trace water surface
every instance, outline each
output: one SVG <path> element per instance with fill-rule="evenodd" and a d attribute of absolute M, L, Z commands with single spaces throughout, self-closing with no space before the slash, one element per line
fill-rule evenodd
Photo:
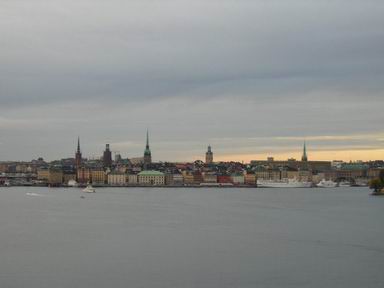
<path fill-rule="evenodd" d="M 204 188 L 199 189 L 159 188 L 110 188 L 98 189 L 96 194 L 85 194 L 79 189 L 11 187 L 0 189 L 0 287 L 31 288 L 90 287 L 94 288 L 117 287 L 218 287 L 320 287 L 384 287 L 384 236 L 383 227 L 384 197 L 371 197 L 367 188 L 307 189 L 231 189 Z"/>

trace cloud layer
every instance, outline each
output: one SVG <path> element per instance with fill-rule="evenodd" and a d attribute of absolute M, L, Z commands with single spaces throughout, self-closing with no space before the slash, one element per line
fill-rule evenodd
<path fill-rule="evenodd" d="M 242 155 L 265 156 L 269 154 L 286 154 L 299 150 L 305 137 L 313 151 L 366 151 L 365 158 L 380 157 L 380 150 L 383 146 L 384 68 L 384 4 L 378 1 L 137 1 L 1 1 L 0 9 L 0 159 L 29 159 L 39 156 L 52 159 L 73 155 L 77 135 L 81 136 L 85 156 L 99 156 L 106 142 L 111 143 L 112 149 L 130 158 L 142 154 L 146 127 L 150 128 L 152 148 L 155 160 L 190 160 L 202 157 L 208 143 L 214 145 L 216 155 L 241 161 Z"/>

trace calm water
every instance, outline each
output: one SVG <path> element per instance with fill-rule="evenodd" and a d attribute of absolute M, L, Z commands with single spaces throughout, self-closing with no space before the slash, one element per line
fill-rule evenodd
<path fill-rule="evenodd" d="M 355 188 L 278 190 L 268 189 L 143 189 L 136 188 L 122 189 L 100 189 L 94 194 L 82 194 L 79 189 L 60 189 L 12 187 L 0 189 L 0 287 L 56 288 L 61 287 L 147 287 L 253 287 L 384 287 L 384 197 L 371 197 L 368 189 Z"/>

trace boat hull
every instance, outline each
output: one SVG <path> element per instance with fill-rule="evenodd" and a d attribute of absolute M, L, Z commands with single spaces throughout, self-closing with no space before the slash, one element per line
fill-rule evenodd
<path fill-rule="evenodd" d="M 326 181 L 327 180 L 323 180 L 319 182 L 316 186 L 322 188 L 333 188 L 337 187 L 337 183 L 330 180 Z"/>

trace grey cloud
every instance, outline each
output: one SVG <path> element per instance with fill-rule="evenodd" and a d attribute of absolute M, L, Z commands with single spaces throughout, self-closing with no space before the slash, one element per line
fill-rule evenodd
<path fill-rule="evenodd" d="M 247 143 L 241 140 L 257 136 L 271 138 L 281 136 L 351 135 L 382 132 L 384 97 L 384 41 L 383 20 L 384 4 L 379 1 L 139 1 L 58 1 L 1 1 L 0 8 L 0 121 L 2 149 L 0 158 L 28 158 L 29 153 L 36 155 L 46 153 L 47 157 L 64 156 L 73 152 L 68 146 L 79 133 L 87 140 L 90 153 L 97 154 L 106 141 L 121 143 L 131 141 L 136 144 L 126 148 L 126 154 L 142 154 L 141 144 L 144 130 L 149 126 L 161 150 L 156 151 L 162 160 L 189 153 L 194 154 L 212 138 L 239 138 L 238 146 L 230 144 L 240 151 L 251 151 L 274 145 L 272 139 L 267 143 Z M 180 144 L 172 153 L 160 144 L 165 140 L 192 143 L 190 148 Z M 57 138 L 55 150 L 45 143 Z M 289 143 L 281 143 L 283 149 L 290 149 Z M 36 135 L 40 129 L 48 132 L 41 136 Z M 218 142 L 216 146 L 227 144 Z M 317 147 L 325 147 L 323 142 Z"/>

